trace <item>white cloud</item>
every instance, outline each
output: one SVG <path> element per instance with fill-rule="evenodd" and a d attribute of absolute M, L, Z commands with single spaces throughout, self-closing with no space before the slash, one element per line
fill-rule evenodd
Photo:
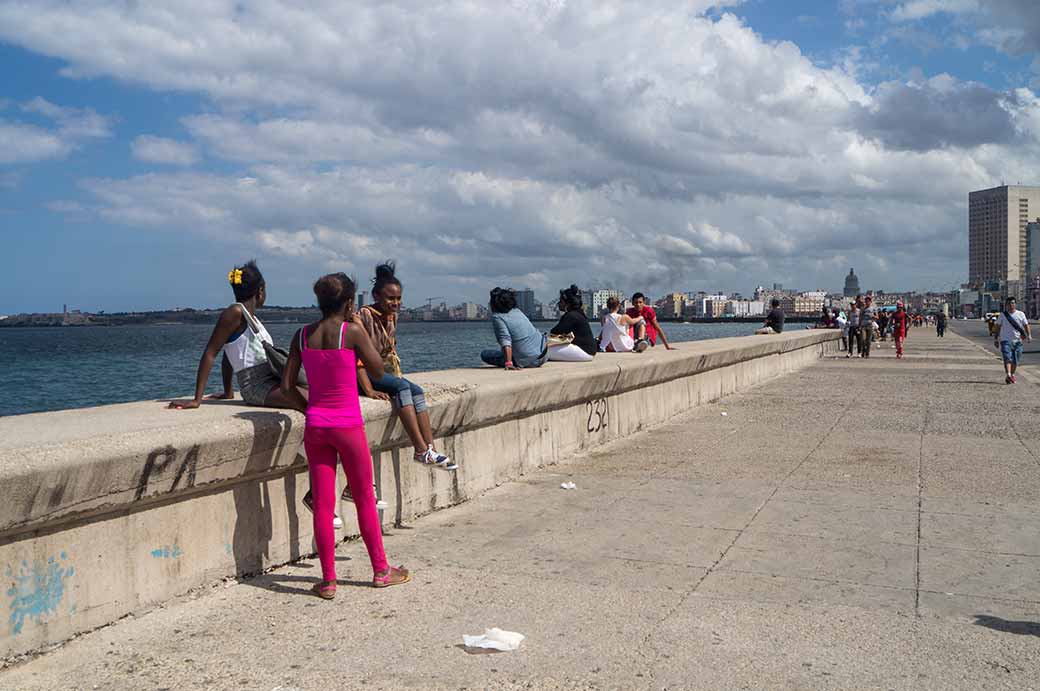
<path fill-rule="evenodd" d="M 63 156 L 69 151 L 70 145 L 56 134 L 35 126 L 18 123 L 0 121 L 0 163 L 20 163 L 33 162 Z"/>
<path fill-rule="evenodd" d="M 897 6 L 891 13 L 891 18 L 895 21 L 908 21 L 919 20 L 939 13 L 960 14 L 975 12 L 980 9 L 978 0 L 912 0 Z"/>
<path fill-rule="evenodd" d="M 965 194 L 1018 170 L 1025 179 L 1040 152 L 1040 106 L 1032 92 L 1002 93 L 946 77 L 871 85 L 861 80 L 876 67 L 851 50 L 845 63 L 828 69 L 813 63 L 792 43 L 766 41 L 731 15 L 707 17 L 699 12 L 716 3 L 555 1 L 500 4 L 389 2 L 224 5 L 191 1 L 160 9 L 146 3 L 0 2 L 0 38 L 67 61 L 67 76 L 105 76 L 157 90 L 184 91 L 209 98 L 204 110 L 181 118 L 194 143 L 138 138 L 133 151 L 149 161 L 189 165 L 201 154 L 226 159 L 219 172 L 171 171 L 122 179 L 92 179 L 84 185 L 107 218 L 127 224 L 207 233 L 210 238 L 309 266 L 334 262 L 362 269 L 381 255 L 395 255 L 419 285 L 447 280 L 482 291 L 484 283 L 530 276 L 546 286 L 597 282 L 649 289 L 694 287 L 712 281 L 710 270 L 732 271 L 730 280 L 840 285 L 842 274 L 817 279 L 835 256 L 886 258 L 864 264 L 902 284 L 939 275 L 954 285 L 964 272 L 964 247 L 947 239 L 963 233 Z M 901 3 L 901 17 L 956 9 L 957 3 Z"/>
<path fill-rule="evenodd" d="M 58 126 L 59 134 L 64 138 L 69 140 L 111 137 L 112 131 L 112 122 L 110 118 L 99 114 L 92 109 L 82 109 L 60 106 L 40 97 L 36 97 L 20 107 L 24 112 L 38 114 L 54 121 Z"/>
<path fill-rule="evenodd" d="M 111 137 L 111 120 L 90 109 L 80 109 L 63 107 L 41 98 L 37 97 L 20 105 L 19 111 L 30 116 L 37 116 L 47 124 L 0 119 L 0 164 L 30 163 L 64 156 L 77 147 L 85 140 Z M 7 110 L 12 103 L 5 101 L 0 104 L 0 110 Z"/>
<path fill-rule="evenodd" d="M 135 138 L 131 144 L 131 152 L 135 158 L 142 161 L 183 166 L 190 166 L 197 162 L 199 158 L 196 148 L 190 144 L 171 139 L 149 135 L 142 135 Z"/>

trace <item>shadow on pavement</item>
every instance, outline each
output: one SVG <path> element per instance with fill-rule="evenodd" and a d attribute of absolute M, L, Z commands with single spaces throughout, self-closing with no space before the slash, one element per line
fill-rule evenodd
<path fill-rule="evenodd" d="M 1028 635 L 1040 637 L 1040 623 L 1027 621 L 1012 621 L 988 615 L 975 615 L 975 624 L 998 631 L 1022 635 Z"/>

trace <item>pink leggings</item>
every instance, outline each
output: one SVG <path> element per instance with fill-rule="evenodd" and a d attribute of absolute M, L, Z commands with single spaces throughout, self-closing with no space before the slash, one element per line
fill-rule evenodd
<path fill-rule="evenodd" d="M 364 427 L 341 428 L 308 426 L 305 430 L 304 443 L 308 459 L 310 482 L 313 498 L 313 518 L 314 532 L 324 581 L 336 580 L 335 561 L 335 533 L 333 522 L 336 500 L 336 454 L 341 458 L 354 501 L 361 535 L 369 554 L 374 573 L 388 568 L 382 541 L 381 529 L 373 486 L 372 462 Z"/>

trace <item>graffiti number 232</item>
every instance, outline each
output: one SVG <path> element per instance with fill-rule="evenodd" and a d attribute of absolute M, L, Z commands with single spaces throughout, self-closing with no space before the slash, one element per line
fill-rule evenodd
<path fill-rule="evenodd" d="M 606 428 L 608 423 L 608 404 L 606 399 L 597 399 L 587 402 L 588 417 L 587 422 L 587 431 L 590 433 L 596 433 Z"/>

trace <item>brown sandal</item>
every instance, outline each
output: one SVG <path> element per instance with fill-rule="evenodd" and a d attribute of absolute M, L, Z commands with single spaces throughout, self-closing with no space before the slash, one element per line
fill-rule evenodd
<path fill-rule="evenodd" d="M 410 572 L 403 566 L 391 567 L 384 571 L 374 575 L 373 580 L 373 587 L 382 588 L 406 583 L 411 580 Z"/>
<path fill-rule="evenodd" d="M 323 599 L 330 600 L 334 599 L 337 585 L 335 581 L 320 581 L 312 587 L 313 592 Z"/>

